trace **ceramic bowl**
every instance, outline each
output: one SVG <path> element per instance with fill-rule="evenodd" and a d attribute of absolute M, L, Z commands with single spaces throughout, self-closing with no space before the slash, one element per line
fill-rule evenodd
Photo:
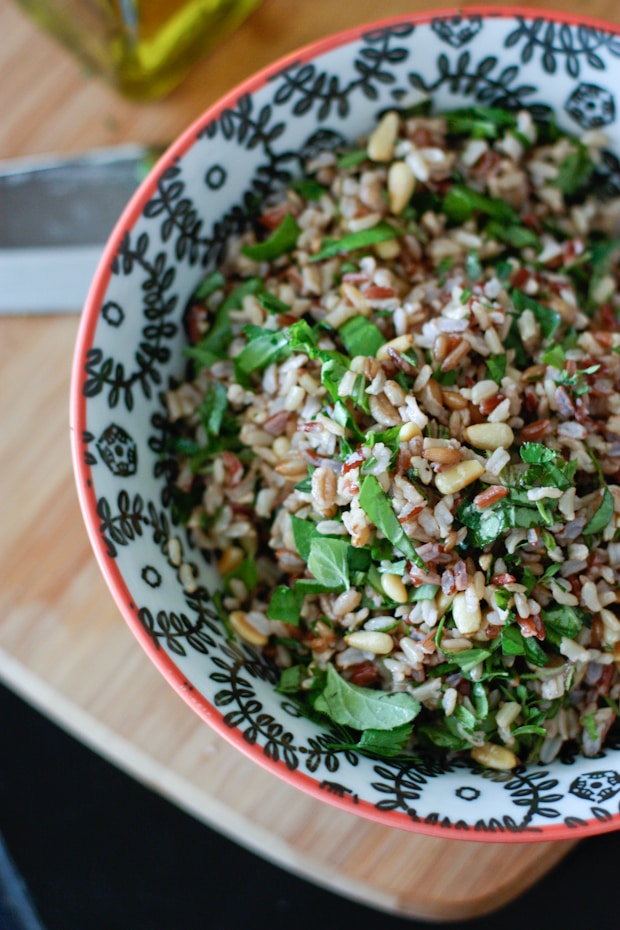
<path fill-rule="evenodd" d="M 224 738 L 278 777 L 328 803 L 384 824 L 437 836 L 498 841 L 556 840 L 617 829 L 620 825 L 620 743 L 593 758 L 574 757 L 506 772 L 483 771 L 470 762 L 409 765 L 372 759 L 336 747 L 328 731 L 297 715 L 295 708 L 274 690 L 275 674 L 248 645 L 228 643 L 211 600 L 218 576 L 171 516 L 163 391 L 185 372 L 183 312 L 205 269 L 217 262 L 227 238 L 240 231 L 249 202 L 300 171 L 300 157 L 366 134 L 384 109 L 430 94 L 438 109 L 475 104 L 527 108 L 536 115 L 553 110 L 560 125 L 573 133 L 601 126 L 611 140 L 603 165 L 608 190 L 620 194 L 620 100 L 620 29 L 547 11 L 485 9 L 405 16 L 356 28 L 306 47 L 258 73 L 205 112 L 166 152 L 129 203 L 108 243 L 85 306 L 76 350 L 72 391 L 73 452 L 80 500 L 94 550 L 116 603 L 139 642 L 170 685 Z M 188 571 L 193 579 L 191 594 L 183 584 Z"/>

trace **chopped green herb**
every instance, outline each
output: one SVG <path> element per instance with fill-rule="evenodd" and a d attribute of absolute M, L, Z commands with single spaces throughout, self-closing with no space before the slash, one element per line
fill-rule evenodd
<path fill-rule="evenodd" d="M 266 291 L 257 295 L 258 303 L 269 313 L 277 315 L 291 313 L 291 307 L 270 292 Z"/>
<path fill-rule="evenodd" d="M 476 211 L 502 221 L 513 223 L 518 223 L 518 217 L 512 208 L 505 201 L 485 196 L 473 189 L 461 184 L 455 184 L 450 189 L 443 201 L 443 211 L 451 222 L 458 223 L 463 223 L 472 217 Z"/>
<path fill-rule="evenodd" d="M 511 298 L 514 306 L 518 313 L 520 313 L 527 308 L 531 311 L 540 326 L 541 332 L 545 339 L 549 340 L 553 337 L 561 323 L 561 319 L 560 314 L 519 290 L 515 288 L 511 293 Z"/>
<path fill-rule="evenodd" d="M 580 190 L 587 186 L 596 167 L 585 146 L 578 144 L 575 149 L 560 163 L 557 176 L 550 183 L 568 196 L 574 195 Z"/>
<path fill-rule="evenodd" d="M 322 536 L 318 536 L 311 539 L 308 560 L 308 568 L 314 577 L 320 584 L 328 586 L 333 590 L 343 591 L 348 589 L 350 584 L 348 558 L 348 551 L 350 544 L 342 540 Z"/>
<path fill-rule="evenodd" d="M 209 273 L 202 281 L 194 293 L 193 298 L 200 301 L 205 300 L 218 290 L 224 287 L 227 282 L 226 278 L 221 271 L 216 269 Z"/>
<path fill-rule="evenodd" d="M 490 379 L 501 385 L 502 380 L 505 376 L 506 371 L 507 357 L 505 354 L 490 355 L 486 360 L 487 373 Z"/>
<path fill-rule="evenodd" d="M 351 357 L 360 356 L 374 356 L 379 348 L 385 344 L 385 339 L 378 327 L 363 316 L 359 315 L 349 319 L 339 328 L 338 332 L 347 352 Z"/>
<path fill-rule="evenodd" d="M 607 486 L 605 486 L 600 504 L 583 529 L 583 534 L 586 536 L 594 535 L 600 533 L 607 528 L 614 514 L 615 504 L 614 498 Z"/>
<path fill-rule="evenodd" d="M 338 239 L 326 238 L 323 242 L 320 251 L 309 258 L 312 263 L 346 253 L 369 247 L 378 243 L 399 237 L 403 233 L 385 220 L 370 228 L 351 233 Z"/>
<path fill-rule="evenodd" d="M 364 478 L 361 487 L 359 497 L 359 503 L 371 522 L 377 527 L 392 544 L 419 567 L 426 570 L 425 564 L 418 555 L 411 541 L 406 535 L 396 515 L 389 499 L 383 491 L 377 479 L 373 475 L 369 475 Z"/>
<path fill-rule="evenodd" d="M 267 610 L 266 615 L 268 619 L 283 622 L 295 626 L 299 625 L 301 607 L 303 603 L 303 595 L 296 590 L 284 585 L 275 588 L 271 597 Z"/>
<path fill-rule="evenodd" d="M 293 250 L 296 246 L 298 237 L 301 231 L 299 225 L 291 214 L 287 213 L 282 221 L 266 240 L 241 248 L 242 254 L 254 261 L 260 262 L 265 261 L 271 261 Z"/>

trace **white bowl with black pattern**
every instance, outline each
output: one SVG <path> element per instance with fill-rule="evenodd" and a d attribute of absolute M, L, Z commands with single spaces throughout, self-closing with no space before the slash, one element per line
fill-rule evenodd
<path fill-rule="evenodd" d="M 274 690 L 275 674 L 249 646 L 229 644 L 211 601 L 218 575 L 171 517 L 164 391 L 185 373 L 183 314 L 188 300 L 207 268 L 217 262 L 226 239 L 242 229 L 250 203 L 299 173 L 302 159 L 323 147 L 352 141 L 369 130 L 380 112 L 402 100 L 430 94 L 437 109 L 476 104 L 528 109 L 538 116 L 553 110 L 560 126 L 572 132 L 601 126 L 611 140 L 598 178 L 610 193 L 620 193 L 620 122 L 616 95 L 620 86 L 620 29 L 551 12 L 490 9 L 399 17 L 334 36 L 296 52 L 245 82 L 190 126 L 149 174 L 116 226 L 94 280 L 83 315 L 75 357 L 72 396 L 73 455 L 80 498 L 92 544 L 114 598 L 135 636 L 162 674 L 203 719 L 248 756 L 293 785 L 343 809 L 397 827 L 438 836 L 500 841 L 572 839 L 620 827 L 620 744 L 607 747 L 596 759 L 567 755 L 549 765 L 522 766 L 510 772 L 484 771 L 468 761 L 446 764 L 436 760 L 414 765 L 375 760 L 338 746 L 338 737 L 299 715 L 291 701 Z M 178 538 L 183 562 L 189 565 L 198 585 L 187 595 L 167 544 L 171 537 Z"/>

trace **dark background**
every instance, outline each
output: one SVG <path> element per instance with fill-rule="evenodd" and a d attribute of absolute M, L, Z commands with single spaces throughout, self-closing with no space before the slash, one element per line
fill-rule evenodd
<path fill-rule="evenodd" d="M 365 930 L 406 930 L 464 927 L 468 930 L 543 930 L 588 930 L 620 927 L 617 904 L 620 832 L 585 840 L 545 878 L 516 901 L 491 916 L 462 923 L 430 924 L 394 917 L 340 897 L 289 874 L 227 840 L 100 758 L 0 685 L 0 832 L 22 885 L 0 854 L 0 930 L 167 930 Z"/>

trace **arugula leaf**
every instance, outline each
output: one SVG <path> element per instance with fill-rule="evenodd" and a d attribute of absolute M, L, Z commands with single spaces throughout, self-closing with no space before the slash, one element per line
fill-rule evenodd
<path fill-rule="evenodd" d="M 296 181 L 292 185 L 292 189 L 296 191 L 306 201 L 318 202 L 326 191 L 325 187 L 313 178 L 304 177 Z"/>
<path fill-rule="evenodd" d="M 367 151 L 364 147 L 363 149 L 351 149 L 340 156 L 337 161 L 338 168 L 345 169 L 356 167 L 368 159 Z"/>
<path fill-rule="evenodd" d="M 382 730 L 369 728 L 364 730 L 355 748 L 363 752 L 369 752 L 387 758 L 395 757 L 401 754 L 412 736 L 413 728 L 412 724 L 403 724 L 388 730 Z"/>
<path fill-rule="evenodd" d="M 375 356 L 379 348 L 384 345 L 386 340 L 377 326 L 361 315 L 349 319 L 338 329 L 338 333 L 349 355 L 353 357 L 361 355 L 366 356 Z"/>
<path fill-rule="evenodd" d="M 246 279 L 223 300 L 217 311 L 212 325 L 210 329 L 200 342 L 193 346 L 186 347 L 183 351 L 184 355 L 194 360 L 203 367 L 211 367 L 215 361 L 226 357 L 226 350 L 232 339 L 232 330 L 229 315 L 230 311 L 241 309 L 243 299 L 246 295 L 257 294 L 264 289 L 264 283 L 260 277 L 251 277 Z"/>
<path fill-rule="evenodd" d="M 524 638 L 520 630 L 516 625 L 508 624 L 502 627 L 500 635 L 500 643 L 503 655 L 524 655 L 525 651 Z"/>
<path fill-rule="evenodd" d="M 210 381 L 206 389 L 198 409 L 200 419 L 208 435 L 215 436 L 219 435 L 228 403 L 226 389 L 222 383 L 218 381 Z"/>
<path fill-rule="evenodd" d="M 514 306 L 518 313 L 522 312 L 526 309 L 530 310 L 539 324 L 543 336 L 547 341 L 552 338 L 561 323 L 561 317 L 559 313 L 544 305 L 517 289 L 513 289 L 511 293 L 511 298 Z"/>
<path fill-rule="evenodd" d="M 455 223 L 463 223 L 472 217 L 476 211 L 501 221 L 519 224 L 518 214 L 504 201 L 499 199 L 488 197 L 465 185 L 455 183 L 450 189 L 444 199 L 442 209 L 449 220 Z"/>
<path fill-rule="evenodd" d="M 439 589 L 439 585 L 429 584 L 425 583 L 414 589 L 412 594 L 409 599 L 410 602 L 418 602 L 424 600 L 433 600 Z"/>
<path fill-rule="evenodd" d="M 291 514 L 290 519 L 295 546 L 300 557 L 307 563 L 310 553 L 310 548 L 312 540 L 320 535 L 317 530 L 315 524 L 310 520 L 300 518 Z"/>
<path fill-rule="evenodd" d="M 267 291 L 260 293 L 257 297 L 259 304 L 268 312 L 277 315 L 290 313 L 291 307 L 273 294 Z"/>
<path fill-rule="evenodd" d="M 226 285 L 226 278 L 220 270 L 216 269 L 208 274 L 201 282 L 194 293 L 193 298 L 200 301 L 204 301 L 216 291 Z"/>
<path fill-rule="evenodd" d="M 279 330 L 273 331 L 265 331 L 261 327 L 247 326 L 244 330 L 249 341 L 239 354 L 235 356 L 233 360 L 236 377 L 243 383 L 244 377 L 258 370 L 262 370 L 274 361 L 282 360 L 290 351 L 289 342 L 286 331 Z"/>
<path fill-rule="evenodd" d="M 338 239 L 328 237 L 324 239 L 320 251 L 309 258 L 309 262 L 315 262 L 360 249 L 385 241 L 399 237 L 403 233 L 386 221 L 381 221 L 373 227 L 348 234 Z"/>
<path fill-rule="evenodd" d="M 486 234 L 491 237 L 506 243 L 516 249 L 522 249 L 528 247 L 540 249 L 541 245 L 540 237 L 531 229 L 524 225 L 519 223 L 502 223 L 494 220 L 489 222 L 485 230 Z"/>
<path fill-rule="evenodd" d="M 291 213 L 286 213 L 282 221 L 266 240 L 252 245 L 246 246 L 241 249 L 242 254 L 254 261 L 260 262 L 265 261 L 271 261 L 294 249 L 301 230 Z"/>
<path fill-rule="evenodd" d="M 307 668 L 303 665 L 295 665 L 282 669 L 278 683 L 275 690 L 279 693 L 290 694 L 294 694 L 300 691 L 303 682 L 307 676 Z"/>
<path fill-rule="evenodd" d="M 461 108 L 444 113 L 447 123 L 448 133 L 452 135 L 465 135 L 469 137 L 480 139 L 496 139 L 507 130 L 515 129 L 517 125 L 515 114 L 507 110 L 496 107 L 475 107 Z"/>
<path fill-rule="evenodd" d="M 601 532 L 607 527 L 613 516 L 615 503 L 614 498 L 606 484 L 605 486 L 602 498 L 598 507 L 582 531 L 584 535 L 593 535 Z"/>
<path fill-rule="evenodd" d="M 279 585 L 273 592 L 266 613 L 268 619 L 277 621 L 281 621 L 294 626 L 298 626 L 300 619 L 300 611 L 303 603 L 304 595 L 296 589 L 292 589 L 285 585 Z"/>
<path fill-rule="evenodd" d="M 419 567 L 426 571 L 426 565 L 417 553 L 411 541 L 406 535 L 394 511 L 390 501 L 383 491 L 376 477 L 372 475 L 367 475 L 362 482 L 359 497 L 359 503 L 371 522 L 377 527 L 392 544 Z"/>
<path fill-rule="evenodd" d="M 543 363 L 559 370 L 563 370 L 566 362 L 566 357 L 564 349 L 561 345 L 554 345 L 542 355 L 541 360 Z"/>
<path fill-rule="evenodd" d="M 314 701 L 315 709 L 325 714 L 336 723 L 359 730 L 372 730 L 389 731 L 410 723 L 419 713 L 422 705 L 406 692 L 386 692 L 373 690 L 352 684 L 341 677 L 332 665 L 328 665 L 326 686 Z"/>
<path fill-rule="evenodd" d="M 310 571 L 314 577 L 320 584 L 328 586 L 334 590 L 347 590 L 350 585 L 348 557 L 349 544 L 343 540 L 321 536 L 317 536 L 310 541 L 310 550 L 307 562 Z"/>

